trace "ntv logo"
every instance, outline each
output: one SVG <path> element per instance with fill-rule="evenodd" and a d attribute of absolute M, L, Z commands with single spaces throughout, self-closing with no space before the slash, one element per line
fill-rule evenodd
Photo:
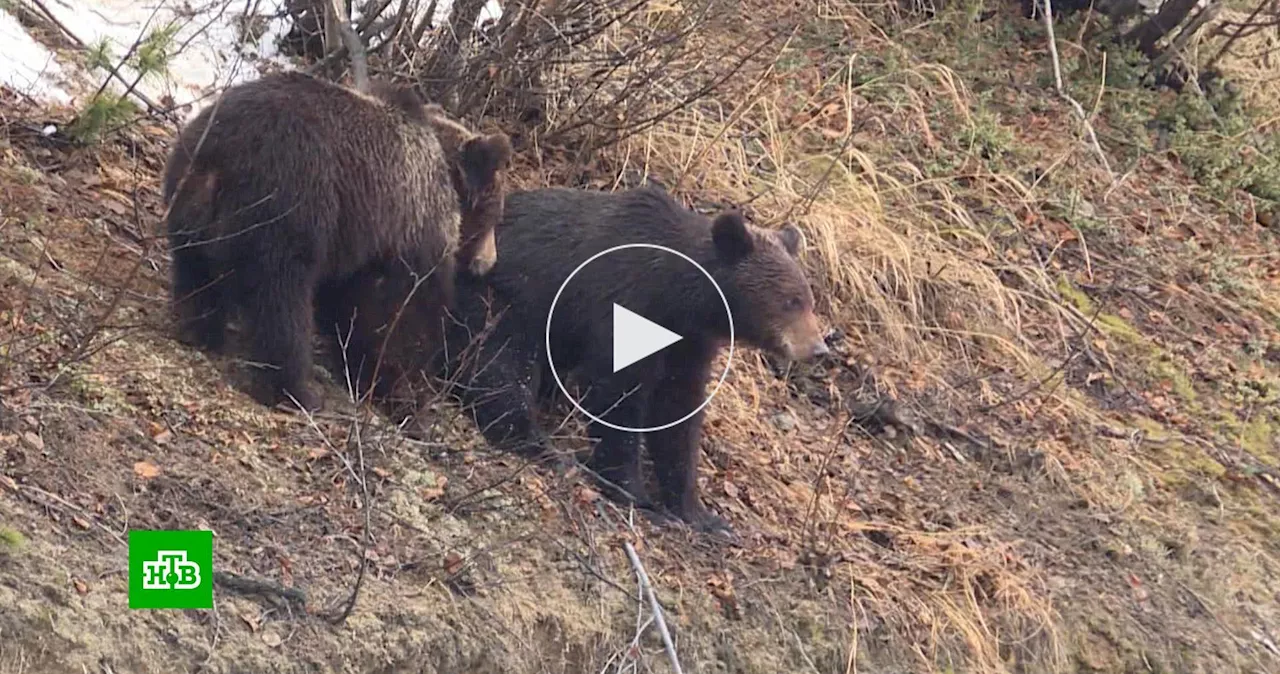
<path fill-rule="evenodd" d="M 213 609 L 213 595 L 212 530 L 130 530 L 128 536 L 129 558 L 129 607 L 135 609 Z"/>
<path fill-rule="evenodd" d="M 187 551 L 158 551 L 156 561 L 144 561 L 142 587 L 147 590 L 188 590 L 198 588 L 201 584 L 200 566 L 194 562 L 187 561 Z"/>

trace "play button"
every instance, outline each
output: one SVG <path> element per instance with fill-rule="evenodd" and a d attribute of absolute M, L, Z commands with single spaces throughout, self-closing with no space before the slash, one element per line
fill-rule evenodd
<path fill-rule="evenodd" d="M 613 372 L 615 373 L 681 340 L 682 336 L 671 331 L 615 303 L 613 307 Z"/>
<path fill-rule="evenodd" d="M 734 324 L 727 297 L 706 268 L 682 252 L 658 244 L 632 243 L 605 249 L 582 261 L 566 278 L 553 297 L 547 315 L 544 341 L 550 373 L 561 391 L 579 411 L 598 424 L 623 432 L 644 433 L 666 430 L 692 419 L 708 405 L 725 381 L 734 355 Z M 697 359 L 707 346 L 698 341 L 712 338 L 701 332 L 712 317 L 716 299 L 723 309 L 728 331 L 727 361 L 701 404 L 679 397 L 676 405 L 663 387 L 689 365 L 681 359 Z M 659 401 L 645 404 L 644 420 L 635 415 L 635 409 L 619 403 L 635 394 L 650 395 L 643 387 L 652 385 Z M 693 297 L 711 298 L 712 306 L 702 306 L 693 325 L 683 300 Z M 640 268 L 663 284 L 657 292 L 636 277 Z M 565 375 L 575 374 L 583 399 L 566 387 Z M 632 419 L 651 425 L 630 425 Z"/>

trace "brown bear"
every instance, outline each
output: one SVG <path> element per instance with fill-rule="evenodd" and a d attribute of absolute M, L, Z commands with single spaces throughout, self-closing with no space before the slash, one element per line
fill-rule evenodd
<path fill-rule="evenodd" d="M 306 409 L 318 409 L 319 399 L 307 384 L 312 360 L 312 329 L 344 313 L 346 297 L 376 270 L 397 266 L 426 281 L 415 296 L 417 306 L 446 308 L 452 300 L 455 263 L 483 272 L 493 263 L 492 228 L 501 218 L 505 173 L 512 151 L 505 134 L 477 135 L 446 118 L 438 106 L 426 105 L 409 90 L 378 82 L 368 95 L 299 72 L 270 75 L 230 88 L 185 126 L 168 158 L 162 195 L 169 206 L 166 222 L 172 257 L 172 301 L 181 340 L 215 351 L 223 348 L 229 311 L 241 310 L 253 359 L 273 369 L 252 395 L 270 406 L 291 397 Z M 351 359 L 368 362 L 379 339 L 356 330 L 347 351 Z"/>
<path fill-rule="evenodd" d="M 625 243 L 654 243 L 683 253 L 706 269 L 723 293 L 732 312 L 735 339 L 792 360 L 810 359 L 829 352 L 814 311 L 814 295 L 796 258 L 804 237 L 793 225 L 773 232 L 748 225 L 737 211 L 722 212 L 712 220 L 684 208 L 662 189 L 647 187 L 614 193 L 558 188 L 508 194 L 504 219 L 496 231 L 497 263 L 483 279 L 459 277 L 456 310 L 444 341 L 455 352 L 437 353 L 439 374 L 457 384 L 452 390 L 493 446 L 536 456 L 551 448 L 535 417 L 540 402 L 556 390 L 547 355 L 548 334 L 557 374 L 576 385 L 578 402 L 598 417 L 622 427 L 649 428 L 674 422 L 699 407 L 707 395 L 713 360 L 730 339 L 730 325 L 719 293 L 694 266 L 672 254 L 644 247 L 616 251 L 582 268 L 556 301 L 554 317 L 547 325 L 553 300 L 570 273 L 593 255 Z M 645 508 L 657 506 L 702 531 L 732 531 L 726 521 L 708 512 L 698 497 L 696 471 L 703 415 L 700 410 L 685 422 L 645 433 L 629 432 L 591 421 L 588 433 L 596 443 L 588 463 L 614 497 L 628 498 Z M 616 303 L 684 337 L 644 361 L 613 372 L 612 314 Z M 653 460 L 659 492 L 658 504 L 650 500 L 641 473 L 642 442 Z"/>
<path fill-rule="evenodd" d="M 336 376 L 354 387 L 357 400 L 373 394 L 383 403 L 399 385 L 413 382 L 406 377 L 420 370 L 403 367 L 437 348 L 434 339 L 441 335 L 441 310 L 449 305 L 421 300 L 431 289 L 417 287 L 420 280 L 404 263 L 383 261 L 371 264 L 344 281 L 323 283 L 317 293 L 316 319 L 331 355 L 331 368 Z M 470 166 L 451 161 L 450 179 L 461 200 L 461 238 L 454 257 L 456 265 L 439 273 L 451 272 L 456 267 L 478 277 L 488 272 L 497 257 L 493 229 L 502 218 L 505 189 L 504 169 L 509 165 L 511 150 L 506 135 L 496 134 L 494 151 L 486 157 L 474 155 Z M 458 156 L 460 149 L 477 137 L 470 129 L 450 119 L 438 104 L 423 105 L 413 90 L 375 82 L 371 84 L 371 93 L 411 113 L 414 119 L 430 124 L 448 157 Z M 451 280 L 441 279 L 451 296 Z M 394 403 L 388 410 L 401 411 Z M 486 187 L 483 178 L 492 175 Z"/>

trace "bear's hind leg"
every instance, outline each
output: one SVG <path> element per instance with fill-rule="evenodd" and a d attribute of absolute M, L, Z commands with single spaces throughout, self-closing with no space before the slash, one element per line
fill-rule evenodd
<path fill-rule="evenodd" d="M 308 383 L 311 374 L 312 352 L 314 278 L 307 266 L 298 260 L 274 261 L 264 255 L 241 267 L 240 291 L 245 299 L 244 314 L 252 359 L 270 368 L 254 397 L 262 404 L 273 406 L 292 397 L 307 411 L 319 410 L 319 400 Z"/>
<path fill-rule="evenodd" d="M 197 248 L 175 245 L 172 252 L 171 281 L 172 310 L 177 326 L 177 337 L 180 342 L 216 352 L 224 347 L 228 308 L 226 304 L 229 298 L 223 287 L 230 279 L 217 277 L 210 259 Z"/>
<path fill-rule="evenodd" d="M 593 420 L 588 424 L 588 434 L 594 443 L 588 466 L 595 473 L 608 496 L 616 500 L 634 503 L 637 508 L 652 508 L 653 504 L 643 478 L 641 463 L 643 449 L 641 433 L 620 430 Z M 631 391 L 618 391 L 611 387 L 597 386 L 586 391 L 582 401 L 583 407 L 615 425 L 634 428 L 644 426 L 644 412 L 647 395 L 644 387 Z"/>
<path fill-rule="evenodd" d="M 446 341 L 441 347 L 452 394 L 461 404 L 492 448 L 533 459 L 542 459 L 554 451 L 549 440 L 537 423 L 537 350 L 529 346 L 518 331 L 506 331 L 507 319 L 500 316 L 490 331 L 472 330 L 479 321 L 455 322 L 456 317 L 447 317 Z M 464 296 L 463 301 L 469 305 L 481 300 Z M 557 455 L 552 457 L 558 462 L 568 462 Z M 468 305 L 464 310 L 475 309 Z"/>

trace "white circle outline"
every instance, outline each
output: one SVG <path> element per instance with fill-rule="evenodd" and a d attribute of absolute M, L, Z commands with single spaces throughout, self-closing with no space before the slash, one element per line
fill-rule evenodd
<path fill-rule="evenodd" d="M 702 411 L 719 391 L 727 376 L 732 363 L 735 336 L 733 316 L 725 295 L 720 287 L 706 269 L 688 256 L 678 251 L 661 245 L 645 243 L 634 243 L 615 246 L 595 254 L 577 266 L 568 276 L 557 291 L 548 311 L 545 336 L 545 347 L 551 372 L 559 388 L 576 408 L 594 421 L 613 429 L 625 432 L 642 433 L 661 431 L 683 423 Z M 584 409 L 572 394 L 568 392 L 557 372 L 551 352 L 551 323 L 557 303 L 568 284 L 587 264 L 609 253 L 631 248 L 647 248 L 659 250 L 673 254 L 692 264 L 709 280 L 719 296 L 726 311 L 729 325 L 729 350 L 725 367 L 713 390 L 697 408 L 678 420 L 656 427 L 635 428 L 614 424 L 598 417 Z"/>

